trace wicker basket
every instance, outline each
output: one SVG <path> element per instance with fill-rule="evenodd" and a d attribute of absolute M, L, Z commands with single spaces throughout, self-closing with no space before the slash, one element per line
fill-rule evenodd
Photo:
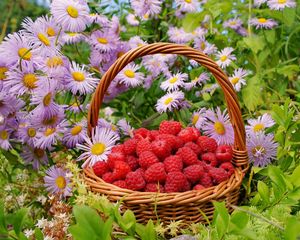
<path fill-rule="evenodd" d="M 92 191 L 107 195 L 111 201 L 115 201 L 122 200 L 122 210 L 130 209 L 134 212 L 138 222 L 144 223 L 151 219 L 155 221 L 158 217 L 161 222 L 168 223 L 174 220 L 181 220 L 186 224 L 201 222 L 206 223 L 206 217 L 211 220 L 214 212 L 213 201 L 226 201 L 226 205 L 237 204 L 239 196 L 240 186 L 245 173 L 248 168 L 248 158 L 245 143 L 245 130 L 237 97 L 235 92 L 228 78 L 215 62 L 202 53 L 187 46 L 168 43 L 155 43 L 153 44 L 145 45 L 130 51 L 117 60 L 104 75 L 93 97 L 90 108 L 88 119 L 88 124 L 89 132 L 97 124 L 99 112 L 103 99 L 105 93 L 110 83 L 121 70 L 129 63 L 137 58 L 142 56 L 160 53 L 165 54 L 176 54 L 183 55 L 192 59 L 208 69 L 212 73 L 223 90 L 228 109 L 229 114 L 234 131 L 234 135 L 233 158 L 232 162 L 235 167 L 235 172 L 229 179 L 216 186 L 204 189 L 200 191 L 194 190 L 177 193 L 163 193 L 141 192 L 123 189 L 111 184 L 105 182 L 94 174 L 91 168 L 84 169 L 85 177 L 85 181 Z"/>

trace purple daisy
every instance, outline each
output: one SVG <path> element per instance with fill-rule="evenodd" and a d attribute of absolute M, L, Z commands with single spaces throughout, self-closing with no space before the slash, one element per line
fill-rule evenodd
<path fill-rule="evenodd" d="M 106 128 L 110 130 L 114 133 L 118 135 L 119 137 L 119 130 L 116 125 L 102 118 L 99 119 L 97 124 L 98 128 Z"/>
<path fill-rule="evenodd" d="M 205 113 L 205 117 L 206 117 L 208 121 L 204 124 L 203 128 L 204 134 L 215 139 L 219 145 L 222 144 L 229 144 L 229 145 L 233 144 L 234 140 L 234 133 L 233 128 L 230 122 L 229 115 L 227 114 L 227 110 L 223 110 L 223 114 L 218 106 L 215 113 L 213 110 L 207 110 Z"/>
<path fill-rule="evenodd" d="M 47 16 L 42 16 L 37 18 L 35 22 L 36 22 L 36 24 L 44 27 L 46 31 L 48 37 L 51 38 L 55 38 L 56 40 L 57 36 L 59 41 L 60 37 L 59 34 L 60 28 L 54 19 L 53 16 L 49 16 L 45 15 Z"/>
<path fill-rule="evenodd" d="M 205 37 L 205 34 L 207 34 L 208 30 L 202 27 L 198 27 L 193 31 L 191 33 L 191 37 L 192 39 L 203 38 Z"/>
<path fill-rule="evenodd" d="M 162 73 L 169 72 L 169 69 L 167 64 L 163 61 L 161 61 L 160 57 L 157 55 L 151 55 L 149 56 L 143 57 L 142 65 L 145 67 L 150 74 L 151 75 L 155 78 L 156 77 L 160 74 Z"/>
<path fill-rule="evenodd" d="M 268 134 L 266 135 L 262 132 L 258 134 L 252 133 L 247 136 L 247 146 L 249 158 L 250 161 L 253 162 L 254 166 L 263 167 L 264 167 L 269 164 L 272 160 L 276 158 L 278 144 L 274 141 L 273 134 Z"/>
<path fill-rule="evenodd" d="M 119 39 L 117 35 L 112 33 L 113 32 L 103 32 L 99 30 L 95 31 L 91 34 L 91 43 L 95 49 L 96 49 L 102 52 L 109 52 L 116 48 L 118 43 Z"/>
<path fill-rule="evenodd" d="M 185 73 L 178 73 L 173 75 L 172 75 L 165 81 L 161 83 L 160 88 L 164 90 L 165 91 L 175 91 L 179 90 L 180 87 L 184 86 L 185 82 L 188 78 L 188 75 Z"/>
<path fill-rule="evenodd" d="M 179 10 L 185 12 L 193 12 L 197 11 L 200 5 L 198 0 L 175 0 L 176 7 L 179 7 Z"/>
<path fill-rule="evenodd" d="M 64 145 L 65 145 L 69 148 L 75 148 L 77 144 L 82 144 L 85 140 L 86 135 L 87 137 L 86 125 L 87 125 L 86 121 L 80 121 L 82 122 L 77 123 L 74 125 L 67 128 L 66 129 L 64 133 L 63 140 Z"/>
<path fill-rule="evenodd" d="M 204 53 L 204 54 L 209 55 L 213 54 L 217 52 L 217 47 L 213 44 L 210 43 L 205 40 L 205 38 L 198 38 L 194 40 L 194 48 L 198 49 Z"/>
<path fill-rule="evenodd" d="M 243 28 L 245 27 L 241 27 L 237 29 L 236 32 L 238 34 L 244 37 L 247 36 L 248 36 L 248 32 L 247 29 Z"/>
<path fill-rule="evenodd" d="M 132 26 L 138 26 L 140 23 L 136 16 L 133 14 L 128 14 L 126 17 L 126 19 L 129 25 L 130 24 Z"/>
<path fill-rule="evenodd" d="M 242 22 L 240 18 L 236 17 L 231 19 L 230 19 L 224 22 L 223 26 L 226 27 L 236 30 L 242 26 Z"/>
<path fill-rule="evenodd" d="M 182 103 L 185 99 L 184 93 L 181 91 L 173 91 L 175 92 L 168 93 L 159 99 L 158 100 L 156 106 L 155 106 L 157 111 L 160 113 L 161 113 L 174 110 L 175 109 L 177 109 L 182 106 L 181 105 Z"/>
<path fill-rule="evenodd" d="M 46 175 L 44 178 L 45 186 L 48 192 L 52 194 L 57 195 L 61 198 L 69 196 L 73 195 L 72 194 L 70 184 L 70 180 L 67 176 L 68 172 L 58 167 L 52 166 L 46 171 Z"/>
<path fill-rule="evenodd" d="M 134 87 L 138 86 L 142 84 L 144 79 L 144 74 L 139 72 L 137 72 L 140 68 L 140 66 L 130 63 L 117 75 L 116 79 L 121 83 L 125 84 L 125 86 L 130 87 Z"/>
<path fill-rule="evenodd" d="M 1 91 L 0 94 L 0 114 L 4 117 L 5 117 L 14 112 L 14 105 L 11 104 L 14 103 L 16 99 L 16 97 L 6 93 L 3 91 Z"/>
<path fill-rule="evenodd" d="M 126 120 L 127 119 L 120 119 L 117 123 L 117 125 L 122 131 L 125 136 L 131 136 L 129 137 L 133 138 L 133 134 L 134 128 L 131 126 L 130 125 Z"/>
<path fill-rule="evenodd" d="M 246 80 L 244 78 L 248 75 L 248 71 L 245 70 L 241 68 L 237 68 L 239 69 L 235 69 L 233 74 L 229 79 L 232 84 L 237 92 L 239 92 L 241 90 L 241 86 L 244 85 L 246 85 Z"/>
<path fill-rule="evenodd" d="M 59 106 L 59 107 L 55 113 L 54 114 L 54 110 L 51 114 L 52 114 L 51 118 L 46 116 L 50 114 L 43 115 L 42 113 L 44 113 L 40 108 L 34 111 L 31 111 L 29 116 L 28 116 L 31 123 L 37 127 L 51 128 L 55 127 L 61 123 L 65 117 L 64 110 L 64 106 L 60 105 Z"/>
<path fill-rule="evenodd" d="M 198 77 L 196 77 L 189 82 L 185 83 L 185 86 L 184 86 L 186 90 L 190 90 L 195 87 L 197 86 L 201 86 L 201 85 L 206 83 L 210 78 L 208 74 L 205 72 L 201 73 Z"/>
<path fill-rule="evenodd" d="M 162 0 L 131 0 L 130 2 L 132 7 L 137 15 L 142 18 L 147 19 L 151 16 L 153 16 L 159 14 L 161 10 Z"/>
<path fill-rule="evenodd" d="M 27 143 L 29 146 L 33 146 L 36 147 L 39 139 L 38 133 L 38 129 L 34 126 L 32 125 L 28 122 L 23 122 L 25 123 L 19 124 L 19 126 L 17 134 L 18 138 L 23 144 Z"/>
<path fill-rule="evenodd" d="M 204 108 L 200 109 L 198 111 L 194 111 L 192 115 L 191 121 L 192 125 L 196 127 L 197 129 L 201 130 L 203 126 L 206 121 L 205 114 L 207 110 L 205 109 L 207 108 Z"/>
<path fill-rule="evenodd" d="M 295 8 L 296 6 L 296 2 L 293 0 L 268 0 L 267 3 L 270 9 L 275 10 L 283 10 L 285 8 Z"/>
<path fill-rule="evenodd" d="M 0 131 L 0 148 L 5 149 L 3 150 L 8 150 L 12 148 L 12 147 L 9 141 L 11 133 L 9 130 L 6 130 L 4 129 Z"/>
<path fill-rule="evenodd" d="M 270 29 L 278 25 L 278 24 L 275 20 L 271 19 L 261 18 L 252 18 L 250 21 L 250 25 L 255 26 L 257 30 L 258 29 L 262 28 L 269 29 Z"/>
<path fill-rule="evenodd" d="M 267 2 L 267 0 L 254 0 L 253 4 L 255 7 L 259 7 L 263 4 Z"/>
<path fill-rule="evenodd" d="M 25 145 L 22 152 L 21 151 L 20 155 L 24 160 L 25 164 L 32 164 L 33 168 L 33 169 L 38 170 L 43 165 L 47 165 L 48 163 L 48 158 L 45 150 L 37 148 L 33 148 Z"/>
<path fill-rule="evenodd" d="M 72 44 L 81 42 L 86 40 L 86 38 L 83 34 L 74 32 L 67 32 L 62 35 L 62 44 Z"/>
<path fill-rule="evenodd" d="M 231 54 L 234 50 L 234 49 L 230 47 L 227 47 L 217 53 L 216 55 L 218 58 L 219 59 L 215 62 L 222 68 L 225 68 L 230 65 L 231 62 L 236 59 L 235 55 Z"/>
<path fill-rule="evenodd" d="M 138 36 L 133 36 L 135 37 L 131 37 L 128 42 L 129 45 L 131 49 L 138 48 L 136 47 L 142 46 L 147 44 L 148 43 L 144 41 Z"/>
<path fill-rule="evenodd" d="M 171 27 L 170 27 L 167 33 L 169 37 L 169 40 L 172 42 L 180 44 L 185 44 L 191 40 L 191 34 L 186 33 L 183 28 Z"/>
<path fill-rule="evenodd" d="M 270 114 L 266 113 L 261 116 L 260 116 L 256 119 L 249 119 L 248 122 L 249 125 L 246 126 L 246 131 L 248 134 L 262 132 L 267 128 L 271 127 L 276 124 L 275 123 Z"/>

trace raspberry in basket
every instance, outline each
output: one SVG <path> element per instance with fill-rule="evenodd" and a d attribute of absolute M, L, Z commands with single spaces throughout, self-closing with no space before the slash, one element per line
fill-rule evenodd
<path fill-rule="evenodd" d="M 191 149 L 187 147 L 183 147 L 179 149 L 176 153 L 176 155 L 179 155 L 181 157 L 183 162 L 185 166 L 196 164 L 198 162 L 198 158 L 195 152 Z"/>
<path fill-rule="evenodd" d="M 95 163 L 93 167 L 93 170 L 95 174 L 99 177 L 102 177 L 103 174 L 109 171 L 109 167 L 107 163 L 104 161 L 99 161 Z"/>
<path fill-rule="evenodd" d="M 194 140 L 194 136 L 192 135 L 191 130 L 190 130 L 186 128 L 187 129 L 182 129 L 178 134 L 177 136 L 181 139 L 184 143 L 191 142 Z"/>
<path fill-rule="evenodd" d="M 182 127 L 180 122 L 174 121 L 167 121 L 165 120 L 161 122 L 159 128 L 159 132 L 162 134 L 167 134 L 176 135 L 180 132 Z"/>
<path fill-rule="evenodd" d="M 152 183 L 148 183 L 147 185 L 146 183 L 145 192 L 158 192 L 162 193 L 166 191 L 165 190 L 162 184 Z"/>
<path fill-rule="evenodd" d="M 122 161 L 116 161 L 115 163 L 114 161 L 113 175 L 114 179 L 119 180 L 124 179 L 126 177 L 127 173 L 129 173 L 131 171 L 130 167 L 126 162 Z"/>
<path fill-rule="evenodd" d="M 137 129 L 133 131 L 134 137 L 135 138 L 139 140 L 146 139 L 150 138 L 149 137 L 150 131 L 148 129 L 142 128 L 138 128 L 140 129 Z"/>
<path fill-rule="evenodd" d="M 228 145 L 220 145 L 222 146 L 218 146 L 218 148 L 216 150 L 216 157 L 219 162 L 228 162 L 232 160 L 233 154 L 232 147 Z"/>
<path fill-rule="evenodd" d="M 139 157 L 141 153 L 147 151 L 151 151 L 152 147 L 151 148 L 151 143 L 146 139 L 141 139 L 143 140 L 139 140 L 137 143 L 136 150 L 136 152 Z"/>
<path fill-rule="evenodd" d="M 114 165 L 116 161 L 124 161 L 122 162 L 126 161 L 126 157 L 124 153 L 119 151 L 115 151 L 111 153 L 108 156 L 107 162 L 109 167 L 112 169 L 114 168 Z"/>
<path fill-rule="evenodd" d="M 211 152 L 209 152 L 202 154 L 201 159 L 204 162 L 208 165 L 213 166 L 211 167 L 216 167 L 218 164 L 218 162 L 215 154 Z"/>
<path fill-rule="evenodd" d="M 159 182 L 161 183 L 165 182 L 167 174 L 166 173 L 164 168 L 164 164 L 160 162 L 152 165 L 145 171 L 145 179 L 147 183 L 155 183 Z"/>
<path fill-rule="evenodd" d="M 136 172 L 129 172 L 126 177 L 125 181 L 127 185 L 126 188 L 136 191 L 144 189 L 144 188 L 146 185 L 146 183 L 142 175 L 139 171 L 134 171 Z"/>
<path fill-rule="evenodd" d="M 138 139 L 136 139 L 132 138 L 134 139 L 129 139 L 124 142 L 123 145 L 123 147 L 124 145 L 123 150 L 126 155 L 131 155 L 135 154 L 136 150 L 136 146 L 138 141 L 136 140 Z"/>
<path fill-rule="evenodd" d="M 201 149 L 196 143 L 192 142 L 189 142 L 184 145 L 184 146 L 189 148 L 193 150 L 197 155 L 197 156 L 201 153 Z"/>
<path fill-rule="evenodd" d="M 224 169 L 228 174 L 230 177 L 234 172 L 234 166 L 229 162 L 224 162 L 226 163 L 222 163 L 220 166 L 220 168 Z"/>
<path fill-rule="evenodd" d="M 191 165 L 185 168 L 183 172 L 187 178 L 191 183 L 195 183 L 199 182 L 201 177 L 204 173 L 204 171 L 203 167 L 197 164 L 193 165 Z"/>
<path fill-rule="evenodd" d="M 209 175 L 211 176 L 212 180 L 215 185 L 219 184 L 224 181 L 228 179 L 229 178 L 228 171 L 227 173 L 224 169 L 220 168 L 211 168 L 209 171 Z"/>
<path fill-rule="evenodd" d="M 217 142 L 212 138 L 210 138 L 206 136 L 200 136 L 197 140 L 197 144 L 198 144 L 202 151 L 203 152 L 215 152 L 218 146 Z"/>
<path fill-rule="evenodd" d="M 182 159 L 179 155 L 173 155 L 168 157 L 164 160 L 164 164 L 166 172 L 181 172 L 183 168 L 183 164 Z"/>
<path fill-rule="evenodd" d="M 166 140 L 156 140 L 151 143 L 151 147 L 153 152 L 157 157 L 161 159 L 165 159 L 167 157 L 171 154 L 171 147 Z"/>
<path fill-rule="evenodd" d="M 168 192 L 182 192 L 183 190 L 186 186 L 187 179 L 185 175 L 181 172 L 169 172 L 167 176 L 165 186 L 165 191 Z"/>
<path fill-rule="evenodd" d="M 149 151 L 145 151 L 141 153 L 138 160 L 139 164 L 142 168 L 146 169 L 152 165 L 160 161 L 158 159 L 156 156 L 153 152 Z"/>

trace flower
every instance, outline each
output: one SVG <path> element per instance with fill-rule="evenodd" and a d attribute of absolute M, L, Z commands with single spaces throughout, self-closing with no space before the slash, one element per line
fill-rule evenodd
<path fill-rule="evenodd" d="M 145 45 L 148 43 L 144 41 L 138 36 L 133 36 L 135 37 L 131 37 L 128 42 L 129 45 L 131 49 L 133 49 L 143 45 Z"/>
<path fill-rule="evenodd" d="M 204 53 L 204 54 L 209 55 L 213 54 L 217 51 L 217 47 L 213 44 L 210 43 L 205 40 L 205 38 L 198 38 L 194 40 L 194 46 L 197 50 L 198 49 Z"/>
<path fill-rule="evenodd" d="M 155 106 L 157 111 L 160 113 L 166 112 L 167 111 L 171 111 L 174 109 L 178 109 L 181 105 L 185 98 L 184 95 L 185 94 L 181 91 L 173 91 L 175 92 L 168 93 L 159 99 L 158 100 L 156 106 Z"/>
<path fill-rule="evenodd" d="M 191 121 L 192 125 L 193 125 L 198 129 L 200 130 L 204 124 L 206 120 L 206 118 L 204 117 L 207 110 L 205 109 L 207 108 L 203 108 L 201 109 L 197 110 L 199 111 L 194 111 L 192 115 Z"/>
<path fill-rule="evenodd" d="M 138 20 L 134 14 L 128 14 L 126 17 L 126 19 L 128 23 L 129 24 L 133 26 L 138 26 L 140 24 Z"/>
<path fill-rule="evenodd" d="M 206 135 L 215 139 L 219 145 L 224 144 L 233 144 L 234 140 L 234 133 L 233 128 L 230 122 L 229 115 L 227 114 L 227 110 L 223 110 L 223 114 L 218 106 L 215 113 L 213 110 L 208 110 L 205 112 L 205 116 L 208 121 L 205 122 L 203 127 L 202 128 L 205 134 Z"/>
<path fill-rule="evenodd" d="M 118 36 L 110 31 L 104 32 L 97 30 L 98 31 L 94 31 L 91 35 L 91 42 L 94 48 L 97 50 L 104 52 L 109 52 L 117 47 L 117 44 L 119 40 Z"/>
<path fill-rule="evenodd" d="M 161 10 L 162 0 L 131 0 L 130 2 L 132 7 L 137 15 L 142 18 L 147 19 L 150 17 L 148 16 L 153 16 L 160 13 Z"/>
<path fill-rule="evenodd" d="M 23 124 L 19 124 L 19 126 L 17 134 L 20 141 L 24 144 L 26 143 L 27 144 L 30 146 L 32 146 L 36 147 L 38 145 L 36 145 L 38 141 L 39 137 L 38 136 L 38 129 L 34 126 L 29 123 L 30 122 L 26 122 Z"/>
<path fill-rule="evenodd" d="M 265 134 L 261 132 L 257 134 L 256 133 L 252 133 L 247 136 L 247 146 L 249 158 L 250 161 L 253 162 L 254 166 L 264 167 L 269 164 L 272 160 L 276 158 L 276 154 L 278 145 L 275 141 L 274 143 L 273 135 L 269 134 L 265 135 Z"/>
<path fill-rule="evenodd" d="M 11 135 L 10 131 L 3 129 L 4 130 L 0 130 L 0 148 L 5 149 L 3 150 L 8 150 L 12 148 L 11 144 L 9 143 L 10 133 Z"/>
<path fill-rule="evenodd" d="M 85 139 L 84 137 L 87 136 L 86 127 L 87 124 L 86 121 L 82 121 L 78 123 L 77 123 L 72 126 L 65 129 L 63 139 L 63 143 L 69 148 L 75 148 L 77 144 L 79 144 L 83 143 Z"/>
<path fill-rule="evenodd" d="M 125 86 L 130 87 L 135 87 L 140 85 L 143 83 L 144 77 L 143 73 L 140 73 L 136 71 L 140 68 L 139 66 L 132 63 L 130 63 L 117 75 L 116 79 L 121 83 L 125 84 Z"/>
<path fill-rule="evenodd" d="M 260 18 L 254 18 L 250 19 L 250 24 L 256 27 L 256 29 L 257 29 L 261 28 L 270 29 L 278 25 L 276 21 L 272 19 Z"/>
<path fill-rule="evenodd" d="M 246 131 L 248 134 L 253 133 L 263 132 L 266 129 L 264 128 L 272 127 L 275 123 L 271 116 L 267 113 L 266 113 L 261 116 L 260 116 L 256 119 L 249 119 L 248 122 L 249 125 L 246 126 Z"/>
<path fill-rule="evenodd" d="M 231 54 L 234 50 L 234 49 L 230 47 L 227 47 L 217 53 L 216 55 L 219 59 L 215 62 L 222 68 L 225 68 L 231 64 L 232 60 L 236 60 L 236 59 L 235 55 Z"/>
<path fill-rule="evenodd" d="M 244 78 L 248 75 L 248 71 L 245 70 L 241 68 L 237 68 L 239 69 L 235 69 L 233 74 L 229 79 L 232 84 L 237 92 L 239 92 L 241 88 L 242 85 L 246 85 L 246 80 Z"/>
<path fill-rule="evenodd" d="M 74 0 L 53 0 L 50 6 L 50 10 L 53 17 L 57 23 L 61 25 L 64 31 L 79 32 L 80 32 L 84 31 L 89 20 L 88 18 L 89 12 L 89 8 L 86 2 L 81 2 Z"/>
<path fill-rule="evenodd" d="M 119 130 L 116 125 L 102 118 L 101 117 L 98 121 L 97 126 L 100 128 L 106 128 L 112 131 L 116 134 L 119 135 Z"/>
<path fill-rule="evenodd" d="M 197 86 L 197 85 L 201 86 L 201 85 L 206 83 L 209 79 L 210 78 L 208 74 L 204 72 L 202 73 L 197 77 L 196 77 L 189 82 L 185 83 L 185 89 L 187 90 L 191 90 L 192 88 Z"/>
<path fill-rule="evenodd" d="M 293 0 L 268 0 L 267 3 L 270 9 L 275 10 L 282 10 L 287 7 L 288 8 L 295 8 L 296 6 L 296 2 Z"/>
<path fill-rule="evenodd" d="M 266 2 L 268 1 L 266 0 L 254 0 L 253 6 L 254 4 L 255 7 L 259 7 Z"/>
<path fill-rule="evenodd" d="M 170 27 L 167 33 L 169 37 L 169 40 L 172 42 L 180 44 L 185 44 L 191 40 L 191 34 L 186 33 L 183 28 L 171 27 Z"/>
<path fill-rule="evenodd" d="M 72 62 L 72 66 L 70 67 L 70 71 L 66 73 L 65 80 L 66 85 L 66 89 L 69 89 L 73 94 L 77 94 L 78 93 L 83 95 L 85 94 L 92 93 L 97 85 L 99 81 L 99 79 L 91 77 L 94 75 L 92 73 L 88 73 L 85 69 L 84 65 L 80 67 L 80 65 L 75 62 Z"/>
<path fill-rule="evenodd" d="M 185 12 L 193 12 L 197 11 L 197 10 L 199 7 L 200 6 L 198 0 L 175 0 L 176 7 L 179 7 L 179 10 Z"/>
<path fill-rule="evenodd" d="M 169 79 L 161 83 L 160 87 L 165 91 L 177 91 L 179 88 L 180 87 L 184 86 L 186 79 L 187 81 L 188 75 L 185 73 L 176 73 L 178 74 L 171 75 Z"/>
<path fill-rule="evenodd" d="M 62 44 L 72 44 L 80 42 L 85 40 L 86 38 L 83 34 L 74 32 L 68 32 L 62 35 Z"/>
<path fill-rule="evenodd" d="M 144 57 L 142 63 L 153 78 L 157 77 L 160 73 L 168 72 L 169 70 L 168 66 L 164 60 L 163 62 L 160 56 L 156 54 L 157 55 L 152 55 Z"/>
<path fill-rule="evenodd" d="M 224 22 L 223 25 L 225 27 L 226 27 L 236 30 L 242 26 L 242 22 L 240 18 L 235 17 L 235 18 L 230 19 Z"/>
<path fill-rule="evenodd" d="M 33 169 L 37 170 L 41 168 L 39 167 L 42 165 L 47 165 L 48 163 L 48 158 L 45 150 L 43 149 L 32 147 L 25 145 L 22 152 L 21 151 L 20 155 L 24 160 L 25 164 L 32 164 Z"/>
<path fill-rule="evenodd" d="M 55 166 L 51 166 L 46 172 L 46 176 L 44 178 L 44 182 L 45 182 L 44 186 L 46 187 L 47 191 L 55 195 L 57 195 L 61 197 L 66 197 L 71 195 L 71 189 L 69 185 L 70 181 L 70 179 L 66 176 L 67 172 L 61 168 Z"/>
<path fill-rule="evenodd" d="M 96 127 L 92 133 L 92 138 L 91 140 L 88 136 L 84 137 L 86 144 L 77 144 L 77 148 L 78 148 L 84 151 L 84 153 L 79 156 L 78 161 L 82 160 L 86 160 L 85 161 L 82 166 L 83 168 L 89 166 L 93 166 L 96 162 L 100 161 L 104 161 L 106 160 L 108 155 L 111 151 L 111 149 L 119 139 L 118 135 L 113 132 L 112 130 L 105 128 L 100 128 Z"/>
<path fill-rule="evenodd" d="M 117 125 L 122 131 L 125 136 L 128 136 L 133 137 L 133 134 L 134 128 L 131 126 L 130 125 L 126 120 L 127 119 L 120 119 L 117 123 Z"/>

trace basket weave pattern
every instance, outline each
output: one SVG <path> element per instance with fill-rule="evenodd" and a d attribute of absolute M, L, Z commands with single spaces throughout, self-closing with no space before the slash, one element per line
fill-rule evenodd
<path fill-rule="evenodd" d="M 118 59 L 103 76 L 93 96 L 88 117 L 88 125 L 89 133 L 97 124 L 99 112 L 105 93 L 111 82 L 120 71 L 129 63 L 142 56 L 160 53 L 165 54 L 176 54 L 188 57 L 196 61 L 203 66 L 213 74 L 223 91 L 234 133 L 233 158 L 232 163 L 235 167 L 235 172 L 229 179 L 216 186 L 204 189 L 200 191 L 194 190 L 178 193 L 163 193 L 141 192 L 120 188 L 112 184 L 107 183 L 100 178 L 96 176 L 91 168 L 84 169 L 85 177 L 85 181 L 92 191 L 107 195 L 111 201 L 115 201 L 122 200 L 122 208 L 131 210 L 134 212 L 138 222 L 146 222 L 150 219 L 156 220 L 158 216 L 161 222 L 168 223 L 173 220 L 182 220 L 182 222 L 188 224 L 198 222 L 206 222 L 203 212 L 208 219 L 212 219 L 214 209 L 211 201 L 226 201 L 227 206 L 238 203 L 239 192 L 243 177 L 248 168 L 248 159 L 245 141 L 245 129 L 236 93 L 228 79 L 228 78 L 216 63 L 201 52 L 187 46 L 177 44 L 165 43 L 155 43 L 153 44 L 145 45 L 130 51 Z"/>

